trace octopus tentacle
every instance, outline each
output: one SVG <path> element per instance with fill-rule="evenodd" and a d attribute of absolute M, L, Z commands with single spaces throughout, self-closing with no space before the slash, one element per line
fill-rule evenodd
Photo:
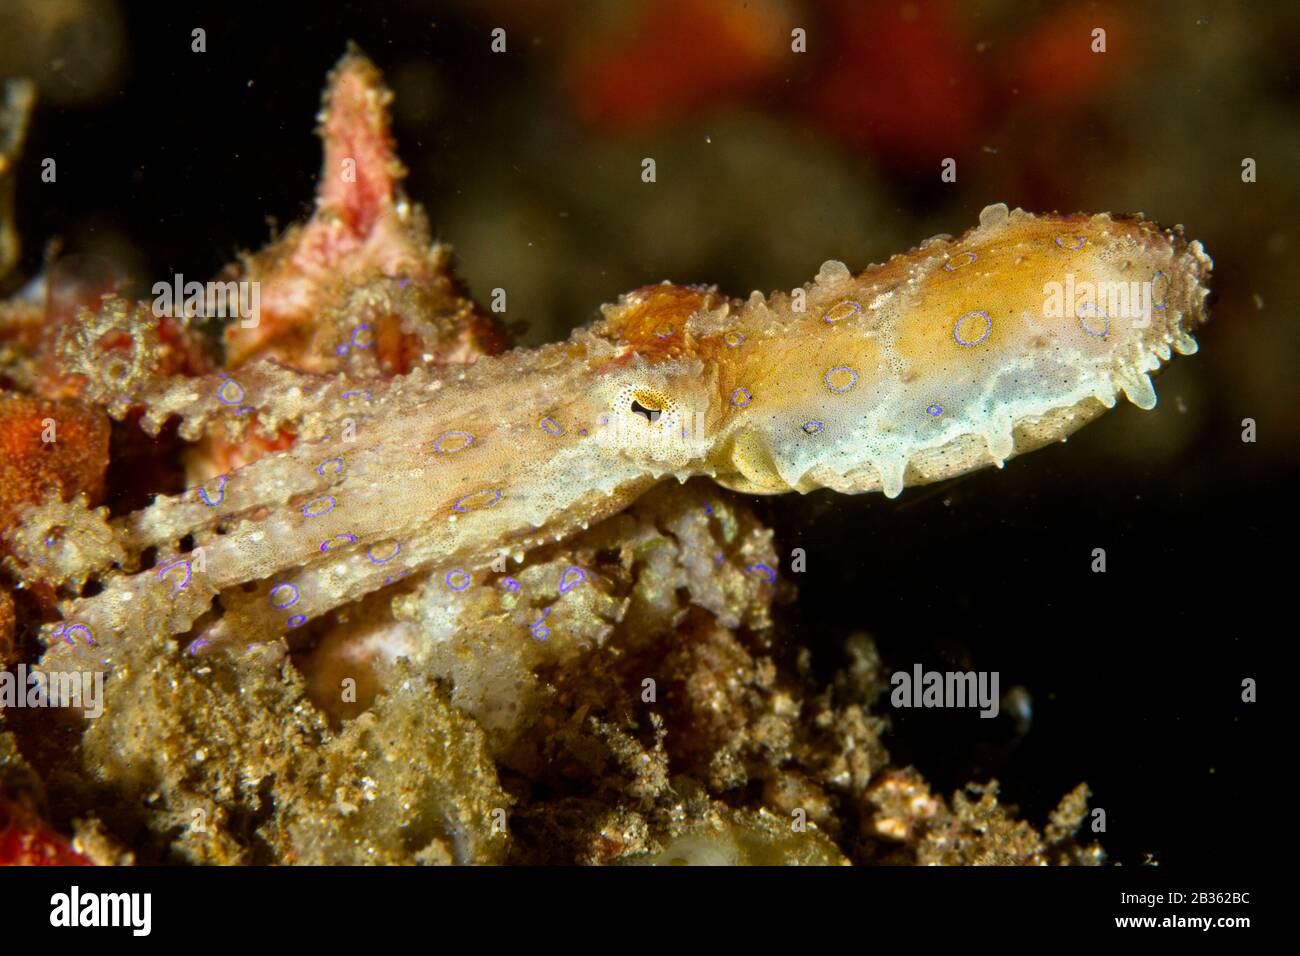
<path fill-rule="evenodd" d="M 361 472 L 379 452 L 378 448 L 336 440 L 301 445 L 292 451 L 271 453 L 243 467 L 200 484 L 179 495 L 159 497 L 151 505 L 120 520 L 119 525 L 129 546 L 135 551 L 176 541 L 187 535 L 204 532 L 242 517 L 252 517 L 257 510 L 276 508 L 297 497 L 329 490 L 342 482 L 348 471 Z M 304 469 L 304 459 L 315 464 Z"/>
<path fill-rule="evenodd" d="M 354 380 L 299 371 L 267 359 L 234 370 L 200 377 L 175 377 L 151 383 L 136 400 L 147 408 L 140 424 L 149 433 L 156 436 L 172 415 L 180 419 L 179 435 L 191 442 L 222 427 L 230 437 L 243 437 L 254 424 L 258 432 L 270 436 L 283 427 L 291 427 L 302 439 L 315 440 L 344 418 L 359 418 L 376 413 L 375 395 L 381 395 L 389 384 L 382 381 Z"/>
<path fill-rule="evenodd" d="M 1195 351 L 1191 331 L 1202 319 L 1210 261 L 1199 244 L 1140 220 L 1034 215 L 997 206 L 985 210 L 978 228 L 955 240 L 937 239 L 856 276 L 840 263 L 827 263 L 804 289 L 734 303 L 709 290 L 655 285 L 624 296 L 596 325 L 554 345 L 481 359 L 470 367 L 415 371 L 382 385 L 319 381 L 268 363 L 240 370 L 237 378 L 172 385 L 152 401 L 148 428 L 177 413 L 193 435 L 213 417 L 247 399 L 261 421 L 293 420 L 317 437 L 177 498 L 161 500 L 123 523 L 135 548 L 202 530 L 207 568 L 196 574 L 191 555 L 170 555 L 157 569 L 109 578 L 104 593 L 67 604 L 62 630 L 47 628 L 51 662 L 74 656 L 111 664 L 121 640 L 186 633 L 221 598 L 222 616 L 205 625 L 200 641 L 210 646 L 271 638 L 393 582 L 404 571 L 458 571 L 457 585 L 498 557 L 564 538 L 624 507 L 659 480 L 705 475 L 737 490 L 766 493 L 819 488 L 896 495 L 905 487 L 963 473 L 1065 437 L 1124 395 L 1144 409 L 1155 403 L 1149 376 L 1174 354 Z M 1063 282 L 1136 288 L 1141 309 L 1054 308 L 1049 290 Z M 359 405 L 353 444 L 334 433 L 348 402 Z"/>

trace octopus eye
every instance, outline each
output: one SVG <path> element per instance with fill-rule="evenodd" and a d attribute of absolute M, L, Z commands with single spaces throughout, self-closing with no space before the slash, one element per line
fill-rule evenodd
<path fill-rule="evenodd" d="M 651 423 L 655 422 L 660 418 L 662 411 L 658 409 L 651 409 L 642 405 L 634 398 L 631 405 L 631 411 L 636 414 L 642 415 Z"/>

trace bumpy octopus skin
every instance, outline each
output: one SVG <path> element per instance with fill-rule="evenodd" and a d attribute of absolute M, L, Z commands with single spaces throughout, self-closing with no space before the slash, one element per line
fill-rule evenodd
<path fill-rule="evenodd" d="M 63 622 L 45 627 L 45 668 L 113 667 L 124 642 L 186 635 L 191 653 L 276 639 L 304 623 L 421 570 L 454 592 L 480 582 L 503 553 L 518 561 L 531 547 L 566 537 L 624 508 L 658 481 L 704 475 L 741 492 L 765 494 L 823 488 L 897 496 L 903 488 L 962 474 L 1064 438 L 1125 396 L 1144 409 L 1156 404 L 1149 375 L 1172 356 L 1197 351 L 1190 332 L 1202 320 L 1211 261 L 1199 243 L 1136 217 L 1036 215 L 998 205 L 984 209 L 978 226 L 959 238 L 938 237 L 855 276 L 841 263 L 828 261 L 802 290 L 732 301 L 711 289 L 656 285 L 624 295 L 597 323 L 556 344 L 483 358 L 470 367 L 422 368 L 392 380 L 345 381 L 262 362 L 207 378 L 173 379 L 143 397 L 146 429 L 155 430 L 174 414 L 189 437 L 223 422 L 237 431 L 255 416 L 260 429 L 297 422 L 298 444 L 126 517 L 119 534 L 128 556 L 156 549 L 157 565 L 134 573 L 98 568 L 103 592 L 66 602 Z M 1144 318 L 1110 317 L 1099 307 L 1047 318 L 1045 284 L 1067 280 L 1149 285 L 1153 306 Z M 178 545 L 187 536 L 203 544 L 203 568 Z"/>

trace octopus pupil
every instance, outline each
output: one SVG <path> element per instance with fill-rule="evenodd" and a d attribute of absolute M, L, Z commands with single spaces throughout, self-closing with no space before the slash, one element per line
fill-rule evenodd
<path fill-rule="evenodd" d="M 643 406 L 634 399 L 632 403 L 631 409 L 633 413 L 642 415 L 646 417 L 647 421 L 652 423 L 657 421 L 663 412 L 657 409 L 649 409 Z"/>

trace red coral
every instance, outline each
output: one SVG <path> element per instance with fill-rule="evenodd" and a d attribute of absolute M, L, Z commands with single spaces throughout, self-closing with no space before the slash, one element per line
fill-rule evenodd
<path fill-rule="evenodd" d="M 93 865 L 89 859 L 73 849 L 67 840 L 54 831 L 33 811 L 22 802 L 5 799 L 0 795 L 0 866 L 86 866 Z"/>
<path fill-rule="evenodd" d="M 104 479 L 109 460 L 109 421 L 102 411 L 74 401 L 58 401 L 1 393 L 0 398 L 0 534 L 11 527 L 24 506 L 38 503 L 55 492 L 64 500 L 84 491 L 94 506 L 104 494 Z"/>
<path fill-rule="evenodd" d="M 225 334 L 229 366 L 268 357 L 304 371 L 331 373 L 346 367 L 339 350 L 350 330 L 333 327 L 328 319 L 357 313 L 351 302 L 361 301 L 368 286 L 391 293 L 393 286 L 426 292 L 434 313 L 399 314 L 378 305 L 379 313 L 370 321 L 382 374 L 399 375 L 426 361 L 463 361 L 502 350 L 507 343 L 495 323 L 465 298 L 447 269 L 446 250 L 430 244 L 423 214 L 402 195 L 399 184 L 406 172 L 396 156 L 386 108 L 392 97 L 374 66 L 357 52 L 347 54 L 331 74 L 319 131 L 325 149 L 315 213 L 304 226 L 290 230 L 279 242 L 247 261 L 244 279 L 260 283 L 260 316 L 254 327 L 232 322 Z"/>
<path fill-rule="evenodd" d="M 713 0 L 668 0 L 644 5 L 625 28 L 595 44 L 585 44 L 569 68 L 569 84 L 579 112 L 587 122 L 608 130 L 621 130 L 673 122 L 701 109 L 759 90 L 777 75 L 790 50 L 784 43 L 790 32 L 780 8 L 766 1 L 747 4 L 718 3 Z"/>
<path fill-rule="evenodd" d="M 824 44 L 829 51 L 817 61 L 820 67 L 809 110 L 851 143 L 866 146 L 882 158 L 897 163 L 954 156 L 954 149 L 976 147 L 985 109 L 987 79 L 972 56 L 970 40 L 963 36 L 948 2 L 840 2 L 831 3 L 826 20 L 810 43 Z"/>
<path fill-rule="evenodd" d="M 391 96 L 374 65 L 354 50 L 337 64 L 327 88 L 319 131 L 325 150 L 315 212 L 306 224 L 294 228 L 261 253 L 249 257 L 237 278 L 258 284 L 259 310 L 254 323 L 232 322 L 225 331 L 227 368 L 268 358 L 305 372 L 387 377 L 402 375 L 421 365 L 470 363 L 480 356 L 501 353 L 509 344 L 501 327 L 469 300 L 450 272 L 447 249 L 431 244 L 423 213 L 402 194 L 399 183 L 406 173 L 395 152 L 387 109 Z M 252 435 L 235 443 L 219 436 L 206 439 L 193 458 L 194 470 L 204 476 L 222 474 L 271 452 L 291 447 L 295 436 L 284 429 L 270 440 Z M 355 364 L 358 349 L 373 357 L 373 366 Z"/>
<path fill-rule="evenodd" d="M 1085 8 L 1073 8 L 1056 11 L 1035 26 L 1022 43 L 1025 56 L 1009 61 L 1008 75 L 1026 99 L 1056 111 L 1073 108 L 1095 96 L 1098 91 L 1124 77 L 1137 53 L 1132 42 L 1133 25 L 1123 11 L 1106 6 L 1091 5 Z M 1105 29 L 1106 52 L 1093 52 L 1093 30 Z"/>

